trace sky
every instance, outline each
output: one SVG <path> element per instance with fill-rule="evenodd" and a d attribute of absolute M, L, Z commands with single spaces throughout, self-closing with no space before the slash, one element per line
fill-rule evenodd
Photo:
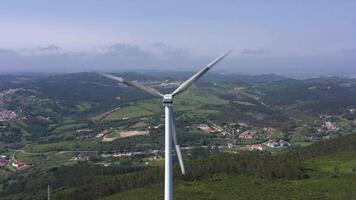
<path fill-rule="evenodd" d="M 234 52 L 216 70 L 251 74 L 272 73 L 293 76 L 317 76 L 340 75 L 356 76 L 356 0 L 272 0 L 268 1 L 210 0 L 149 0 L 120 0 L 2 0 L 0 6 L 0 73 L 25 72 L 70 72 L 94 70 L 98 71 L 153 70 L 197 70 L 227 50 L 233 48 Z"/>

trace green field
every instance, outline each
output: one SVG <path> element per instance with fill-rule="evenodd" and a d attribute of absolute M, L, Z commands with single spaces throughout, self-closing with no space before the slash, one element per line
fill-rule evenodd
<path fill-rule="evenodd" d="M 67 141 L 55 143 L 42 144 L 38 144 L 32 145 L 26 149 L 26 151 L 34 153 L 44 152 L 59 151 L 66 151 L 85 150 L 97 150 L 97 148 L 99 141 L 98 139 L 92 139 L 90 140 L 85 140 L 71 141 Z"/>
<path fill-rule="evenodd" d="M 77 163 L 76 161 L 69 160 L 73 157 L 74 153 L 70 152 L 65 152 L 61 153 L 55 152 L 37 153 L 19 152 L 16 155 L 16 159 L 27 164 L 33 164 L 36 168 L 40 168 L 46 170 L 47 170 L 54 167 L 59 166 L 69 165 Z"/>
<path fill-rule="evenodd" d="M 89 124 L 85 123 L 74 123 L 70 124 L 64 124 L 58 127 L 53 131 L 59 133 L 66 131 L 74 131 L 74 130 L 82 128 L 87 126 Z"/>
<path fill-rule="evenodd" d="M 83 112 L 91 109 L 92 107 L 93 106 L 89 103 L 87 102 L 83 102 L 77 105 L 77 111 L 79 112 Z"/>
<path fill-rule="evenodd" d="M 218 110 L 200 109 L 203 105 L 222 106 L 226 106 L 229 102 L 226 100 L 222 99 L 215 95 L 210 93 L 202 92 L 197 95 L 197 94 L 191 92 L 187 92 L 177 97 L 174 101 L 174 111 L 184 111 L 190 113 L 190 111 L 202 114 L 211 114 L 218 113 Z M 120 120 L 124 118 L 130 118 L 143 117 L 153 115 L 163 114 L 163 109 L 161 101 L 158 99 L 152 99 L 150 100 L 142 101 L 138 103 L 134 103 L 131 105 L 123 107 L 112 113 L 105 118 L 105 120 Z"/>
<path fill-rule="evenodd" d="M 120 120 L 126 118 L 132 118 L 148 116 L 153 115 L 159 113 L 160 107 L 159 109 L 160 104 L 156 103 L 144 102 L 140 103 L 139 103 L 128 106 L 121 108 L 107 116 L 105 119 L 106 120 Z"/>

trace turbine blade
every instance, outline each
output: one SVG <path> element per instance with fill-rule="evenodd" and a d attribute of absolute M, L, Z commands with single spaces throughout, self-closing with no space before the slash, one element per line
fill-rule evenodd
<path fill-rule="evenodd" d="M 182 175 L 185 175 L 185 169 L 181 153 L 181 150 L 179 145 L 175 145 L 175 148 L 179 162 L 180 167 Z"/>
<path fill-rule="evenodd" d="M 211 68 L 224 58 L 233 51 L 232 50 L 232 49 L 226 52 L 222 55 L 214 60 L 210 63 L 204 68 L 199 71 L 190 78 L 181 84 L 172 94 L 174 96 L 185 91 L 186 90 L 195 82 L 202 76 Z"/>
<path fill-rule="evenodd" d="M 100 73 L 101 75 L 110 79 L 112 79 L 129 86 L 136 88 L 152 95 L 158 97 L 162 97 L 163 99 L 163 94 L 162 94 L 158 91 L 153 88 L 143 85 L 139 83 L 127 80 L 120 77 L 117 77 L 112 75 L 101 73 Z"/>
<path fill-rule="evenodd" d="M 173 113 L 171 118 L 172 122 L 172 129 L 173 141 L 175 146 L 175 150 L 177 155 L 180 167 L 182 175 L 185 175 L 185 169 L 182 157 L 181 150 L 181 149 L 178 143 L 177 138 L 175 122 L 173 117 Z"/>

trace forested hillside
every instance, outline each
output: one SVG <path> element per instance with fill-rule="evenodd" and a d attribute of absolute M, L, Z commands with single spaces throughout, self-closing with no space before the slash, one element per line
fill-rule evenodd
<path fill-rule="evenodd" d="M 352 134 L 335 139 L 329 140 L 298 149 L 292 152 L 288 152 L 275 154 L 259 153 L 221 154 L 209 157 L 192 160 L 187 161 L 187 176 L 181 176 L 176 165 L 174 175 L 178 188 L 185 184 L 190 184 L 190 192 L 194 192 L 195 185 L 197 185 L 197 189 L 208 182 L 217 183 L 221 185 L 225 185 L 224 181 L 241 185 L 240 179 L 247 181 L 247 185 L 251 185 L 251 181 L 255 181 L 254 187 L 261 187 L 262 184 L 264 189 L 278 185 L 280 193 L 283 187 L 282 182 L 286 183 L 287 188 L 292 183 L 316 181 L 323 181 L 324 179 L 339 180 L 328 184 L 343 184 L 356 178 L 352 171 L 345 172 L 339 169 L 328 172 L 321 170 L 319 166 L 310 165 L 311 161 L 315 162 L 315 159 L 325 159 L 325 157 L 336 154 L 347 154 L 356 150 L 356 134 Z M 152 191 L 161 192 L 159 188 L 163 180 L 163 168 L 159 167 L 147 168 L 120 168 L 93 166 L 83 163 L 78 165 L 64 168 L 54 168 L 45 173 L 36 173 L 23 179 L 14 179 L 13 183 L 5 186 L 5 191 L 1 194 L 8 197 L 3 199 L 19 198 L 24 199 L 41 199 L 45 195 L 47 184 L 50 184 L 53 190 L 53 194 L 52 199 L 96 199 L 115 194 L 120 200 L 120 192 L 123 195 L 136 194 L 128 192 L 136 188 L 152 188 Z M 218 191 L 221 196 L 224 200 L 224 192 Z M 177 197 L 183 195 L 178 192 Z M 134 195 L 129 199 L 136 199 Z M 355 160 L 355 158 L 349 158 L 349 160 Z M 288 194 L 286 190 L 283 194 Z M 254 191 L 253 187 L 250 192 Z"/>

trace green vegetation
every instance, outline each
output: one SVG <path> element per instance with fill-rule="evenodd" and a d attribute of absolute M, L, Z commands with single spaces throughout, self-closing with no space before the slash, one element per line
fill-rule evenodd
<path fill-rule="evenodd" d="M 203 108 L 207 105 L 214 106 L 225 106 L 229 104 L 229 102 L 214 95 L 205 91 L 206 92 L 200 92 L 196 94 L 194 90 L 194 92 L 189 92 L 177 97 L 175 100 L 175 105 L 174 109 L 179 112 L 180 111 L 192 111 L 196 114 L 211 114 L 218 113 L 218 110 L 211 110 Z M 130 118 L 143 117 L 152 115 L 163 114 L 163 108 L 160 99 L 149 100 L 143 101 L 126 106 L 119 109 L 105 118 L 105 120 L 120 120 L 124 118 Z"/>
<path fill-rule="evenodd" d="M 187 161 L 188 174 L 183 178 L 179 173 L 179 169 L 175 165 L 175 199 L 233 199 L 237 198 L 248 199 L 350 199 L 354 197 L 356 174 L 354 151 L 349 150 L 355 148 L 356 135 L 352 134 L 347 136 L 302 148 L 295 153 L 283 153 L 274 155 L 264 154 L 241 154 L 235 155 L 223 154 L 196 160 Z M 23 181 L 4 186 L 4 191 L 7 195 L 16 191 L 21 188 L 26 187 L 22 194 L 28 194 L 27 198 L 20 197 L 24 199 L 31 199 L 35 195 L 45 195 L 46 184 L 50 183 L 54 189 L 52 199 L 99 199 L 103 200 L 120 199 L 162 199 L 162 188 L 163 172 L 161 167 L 146 168 L 104 167 L 82 163 L 82 164 L 58 168 L 54 168 L 47 173 L 29 177 L 31 182 Z M 63 185 L 70 185 L 71 189 L 63 189 Z M 82 176 L 89 173 L 95 176 Z M 32 184 L 19 187 L 19 184 Z M 332 152 L 324 151 L 331 148 Z M 303 154 L 309 151 L 313 154 Z M 42 184 L 37 185 L 32 182 L 37 182 Z M 13 198 L 19 197 L 17 193 Z"/>
<path fill-rule="evenodd" d="M 175 167 L 175 199 L 352 199 L 355 195 L 356 157 L 356 136 L 352 135 L 356 127 L 356 116 L 351 109 L 355 109 L 356 83 L 354 79 L 321 78 L 306 80 L 295 80 L 273 75 L 252 76 L 209 74 L 192 88 L 175 99 L 175 111 L 178 139 L 182 146 L 192 148 L 183 152 L 187 165 L 188 175 L 183 178 Z M 100 199 L 104 200 L 117 199 L 162 199 L 163 161 L 162 154 L 132 156 L 124 158 L 97 156 L 101 153 L 109 155 L 118 152 L 131 152 L 157 150 L 162 150 L 164 145 L 163 108 L 160 99 L 152 98 L 148 95 L 131 88 L 118 86 L 116 82 L 108 80 L 93 73 L 77 73 L 77 74 L 29 76 L 18 81 L 17 76 L 0 79 L 0 89 L 22 88 L 14 94 L 0 98 L 0 107 L 15 112 L 18 118 L 0 124 L 0 154 L 10 155 L 17 150 L 16 159 L 35 166 L 27 171 L 17 171 L 7 166 L 0 169 L 0 199 L 45 199 L 47 183 L 53 190 L 53 199 Z M 182 80 L 186 75 L 173 76 L 168 74 L 153 76 L 148 74 L 122 73 L 128 79 L 141 81 L 164 92 L 174 90 L 170 87 L 161 87 L 157 82 Z M 99 133 L 107 134 L 111 137 L 116 131 L 149 130 L 149 135 L 120 138 L 111 142 L 102 142 Z M 267 151 L 252 151 L 248 145 L 262 143 L 271 140 L 284 140 L 292 144 L 289 148 L 267 148 Z M 256 131 L 256 136 L 251 139 L 240 139 L 239 134 L 248 130 Z M 209 133 L 197 129 L 197 124 L 205 124 L 220 131 Z M 91 159 L 74 160 L 70 158 L 79 154 L 88 155 Z M 10 79 L 14 79 L 13 84 L 6 84 Z M 232 148 L 226 148 L 231 143 L 236 146 Z M 93 116 L 99 116 L 94 121 Z"/>
<path fill-rule="evenodd" d="M 318 167 L 318 170 L 330 173 L 335 172 L 335 168 L 338 168 L 339 172 L 345 174 L 355 174 L 356 176 L 356 151 L 349 151 L 345 152 L 337 153 L 312 159 L 309 160 L 305 162 L 307 166 L 312 167 Z"/>
<path fill-rule="evenodd" d="M 248 155 L 249 162 L 245 163 L 240 161 L 231 165 L 227 164 L 226 160 L 223 162 L 211 158 L 204 161 L 198 161 L 193 166 L 189 166 L 190 174 L 183 180 L 177 180 L 175 183 L 175 199 L 233 199 L 237 198 L 246 199 L 321 199 L 352 199 L 355 194 L 356 185 L 352 183 L 356 180 L 356 167 L 352 167 L 356 161 L 353 153 L 346 150 L 356 147 L 352 141 L 356 140 L 356 135 L 350 135 L 339 139 L 327 141 L 326 143 L 313 145 L 303 148 L 299 152 L 300 157 L 304 157 L 303 152 L 310 151 L 314 152 L 312 159 L 308 159 L 299 164 L 293 160 L 293 154 L 284 156 L 280 155 L 273 156 L 276 160 L 272 159 L 267 155 L 262 155 L 263 158 L 267 158 L 273 165 L 265 168 L 253 167 L 254 159 L 255 155 Z M 121 199 L 163 199 L 162 184 L 155 184 L 145 187 L 141 187 L 137 189 L 128 190 L 108 197 L 102 198 L 102 200 Z M 300 165 L 310 169 L 307 176 L 292 173 L 296 166 Z M 281 176 L 267 175 L 269 170 L 274 169 L 282 170 L 285 166 L 288 173 Z M 198 173 L 208 173 L 208 176 L 193 176 L 193 182 L 189 177 L 197 172 L 193 170 L 204 166 L 205 170 Z M 75 198 L 80 199 L 80 194 L 85 193 L 86 198 L 95 194 L 87 195 L 89 190 L 84 190 L 87 192 L 77 192 Z M 209 165 L 217 163 L 218 168 L 214 167 L 210 169 L 220 169 L 217 171 L 209 171 Z M 323 150 L 333 148 L 338 154 L 326 152 Z M 233 168 L 224 168 L 224 166 L 233 166 Z M 246 171 L 242 171 L 242 166 L 246 167 Z M 262 174 L 255 174 L 261 169 Z M 296 163 L 291 166 L 286 163 Z M 234 160 L 242 157 L 238 155 Z M 290 177 L 286 174 L 294 174 Z M 64 195 L 59 198 L 67 198 Z M 278 159 L 282 159 L 280 163 L 279 164 Z M 329 168 L 334 165 L 338 167 Z M 340 147 L 335 144 L 344 146 Z M 304 178 L 296 178 L 297 177 L 306 177 Z M 228 172 L 233 174 L 226 174 Z"/>
<path fill-rule="evenodd" d="M 77 109 L 79 112 L 83 112 L 91 109 L 92 107 L 90 103 L 86 102 L 83 102 L 77 105 Z"/>
<path fill-rule="evenodd" d="M 71 165 L 78 163 L 76 161 L 70 160 L 74 155 L 74 153 L 72 152 L 54 152 L 38 153 L 22 152 L 18 152 L 16 155 L 16 159 L 27 164 L 33 164 L 35 163 L 36 168 L 40 168 L 44 170 L 48 170 L 53 168 L 53 167 Z"/>
<path fill-rule="evenodd" d="M 178 200 L 211 200 L 250 199 L 263 199 L 268 200 L 283 199 L 320 199 L 337 200 L 354 199 L 356 187 L 354 183 L 356 177 L 340 177 L 336 179 L 328 178 L 324 177 L 290 181 L 286 180 L 276 180 L 272 181 L 264 179 L 235 175 L 220 174 L 220 175 L 199 181 L 191 182 L 176 181 L 174 187 L 174 198 Z M 163 185 L 155 185 L 153 186 L 131 190 L 107 197 L 99 199 L 101 200 L 134 200 L 143 199 L 152 200 L 163 199 Z"/>
<path fill-rule="evenodd" d="M 125 119 L 140 117 L 149 116 L 155 114 L 155 111 L 159 111 L 158 110 L 160 104 L 157 104 L 156 108 L 153 107 L 155 106 L 151 106 L 154 104 L 145 103 L 141 103 L 137 105 L 132 105 L 121 108 L 116 111 L 105 118 L 105 120 L 121 120 L 127 118 Z M 145 106 L 149 106 L 150 107 L 146 109 Z M 154 108 L 154 109 L 153 111 L 152 108 Z"/>
<path fill-rule="evenodd" d="M 59 133 L 62 132 L 72 130 L 74 130 L 85 127 L 89 124 L 83 123 L 74 123 L 72 124 L 65 124 L 55 128 L 54 131 L 55 132 Z"/>
<path fill-rule="evenodd" d="M 81 140 L 75 141 L 68 141 L 53 143 L 44 144 L 32 145 L 30 147 L 26 148 L 27 151 L 32 152 L 39 152 L 37 153 L 43 152 L 62 151 L 66 151 L 85 150 L 97 150 L 98 145 L 99 143 L 98 139 L 92 139 L 90 140 L 85 140 L 79 141 Z"/>

